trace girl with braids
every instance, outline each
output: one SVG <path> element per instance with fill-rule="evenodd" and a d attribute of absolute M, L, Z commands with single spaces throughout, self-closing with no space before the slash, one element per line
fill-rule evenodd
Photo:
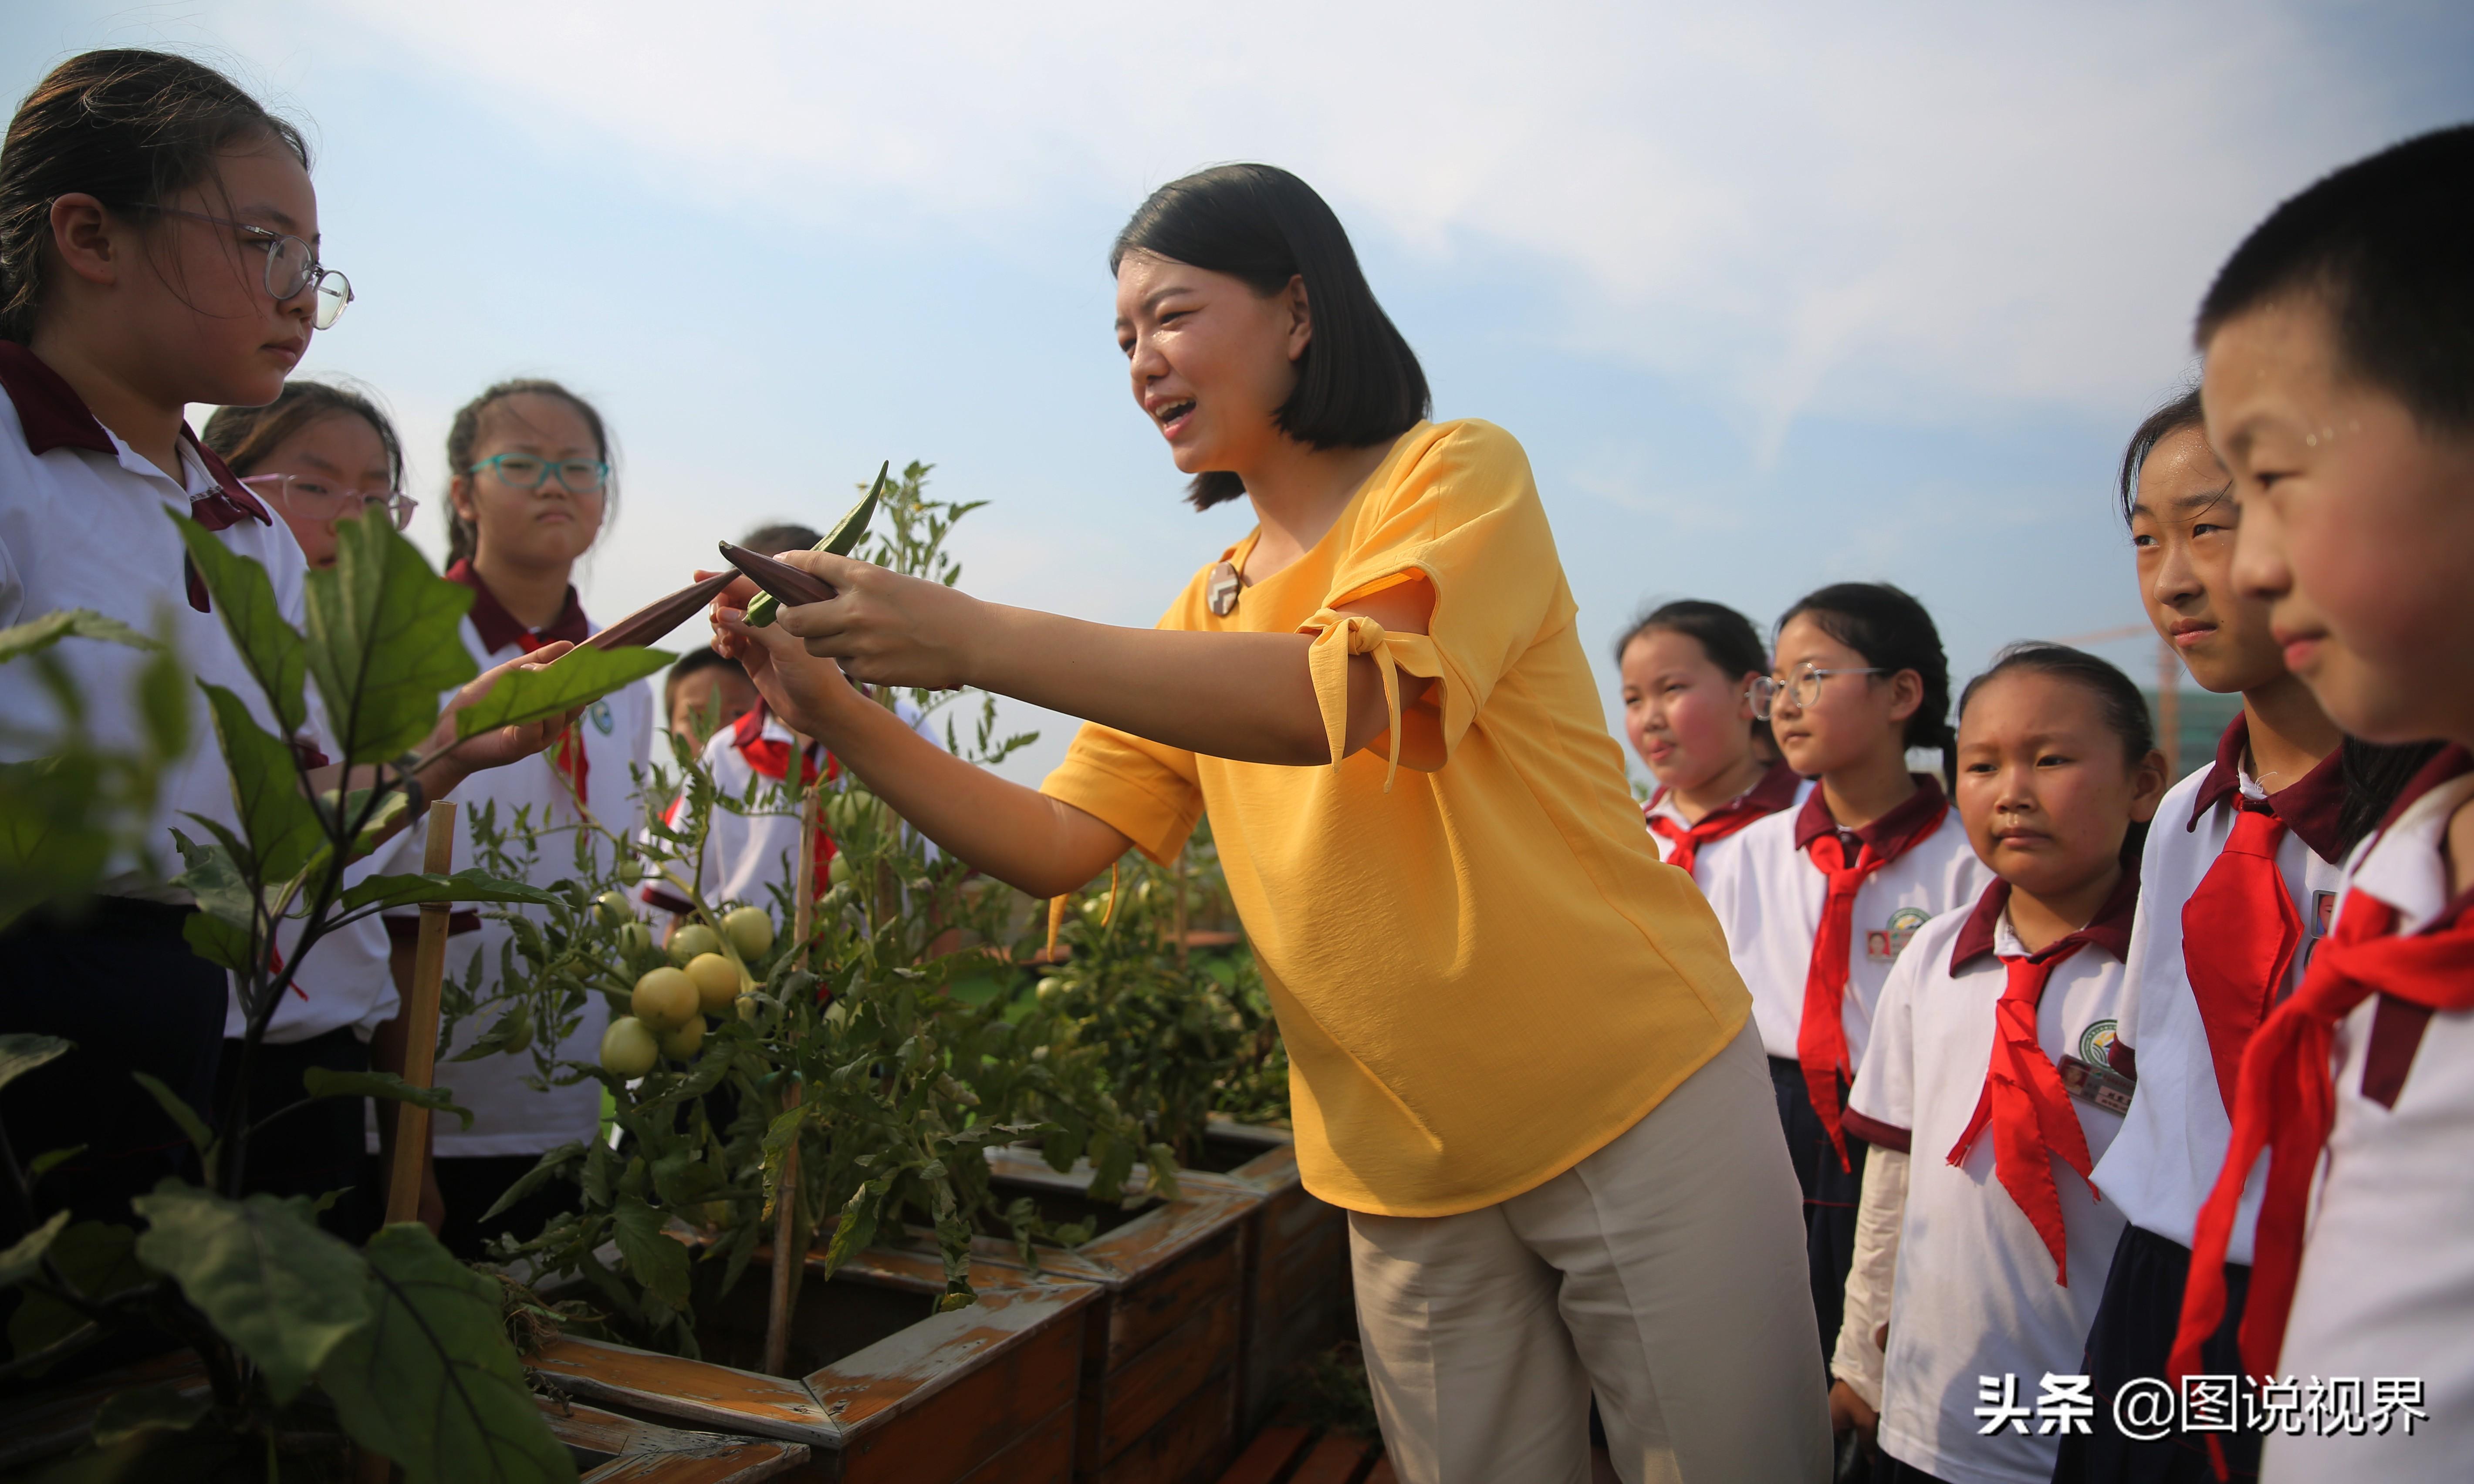
<path fill-rule="evenodd" d="M 581 642 L 598 627 L 585 613 L 570 579 L 606 523 L 612 492 L 612 447 L 601 417 L 590 403 L 555 381 L 523 378 L 493 385 L 455 414 L 447 442 L 450 578 L 474 592 L 461 631 L 468 647 L 485 667 L 553 642 Z M 593 1083 L 537 1090 L 525 1084 L 529 1059 L 497 1055 L 458 1065 L 453 1083 L 460 1103 L 475 1113 L 470 1129 L 435 1133 L 437 1186 L 445 1207 L 442 1238 L 459 1256 L 477 1259 L 493 1235 L 531 1236 L 569 1201 L 566 1188 L 554 1182 L 484 1224 L 480 1216 L 548 1150 L 597 1132 L 600 1095 Z M 544 836 L 543 884 L 572 870 L 567 834 L 591 816 L 622 837 L 637 821 L 634 774 L 650 763 L 656 697 L 643 684 L 611 695 L 584 710 L 542 757 L 468 787 L 467 820 L 492 802 L 502 821 L 524 809 Z M 489 996 L 511 930 L 502 920 L 465 920 L 466 935 L 451 939 L 447 972 L 461 977 L 477 961 L 482 993 Z M 607 1010 L 595 997 L 557 1054 L 591 1061 L 607 1023 Z M 390 919 L 400 963 L 408 963 L 415 918 Z M 442 1065 L 488 1026 L 468 1022 L 438 1052 Z M 471 863 L 470 847 L 458 842 L 457 865 Z M 401 1034 L 399 1021 L 380 1034 L 382 1042 Z M 599 853 L 614 849 L 605 837 L 590 847 Z"/>
<path fill-rule="evenodd" d="M 1737 850 L 1736 834 L 1759 819 L 1800 802 L 1807 787 L 1784 763 L 1764 757 L 1769 724 L 1754 717 L 1753 686 L 1769 669 L 1766 652 L 1751 622 L 1734 610 L 1710 601 L 1681 600 L 1664 604 L 1642 616 L 1616 644 L 1628 739 L 1659 783 L 1643 813 L 1662 858 L 1706 884 L 1727 870 Z"/>
<path fill-rule="evenodd" d="M 2142 840 L 2165 788 L 2164 766 L 2144 697 L 2122 672 L 2094 655 L 2033 642 L 2011 647 L 1961 695 L 1953 835 L 1966 843 L 1994 878 L 1974 900 L 1922 927 L 1892 971 L 1876 1007 L 1871 1042 L 1848 1098 L 1846 1123 L 1874 1145 L 1862 1185 L 1861 1226 L 1896 1233 L 1880 1261 L 1859 1260 L 1848 1284 L 1834 1394 L 1861 1429 L 1878 1403 L 1878 1439 L 1891 1484 L 2030 1484 L 2050 1474 L 2060 1440 L 2050 1430 L 1986 1424 L 1977 1376 L 2074 1375 L 2124 1219 L 2119 1208 L 2098 1198 L 2090 1171 L 2122 1128 L 2128 1085 L 2107 1073 L 2103 1053 L 2124 1013 Z M 1891 1336 L 1874 1397 L 1849 1396 L 1871 1358 L 1850 1351 L 1856 1328 L 1869 1341 L 1885 1320 Z"/>
<path fill-rule="evenodd" d="M 1948 665 L 1931 617 L 1912 596 L 1888 585 L 1844 584 L 1820 588 L 1787 610 L 1778 627 L 1773 671 L 1754 687 L 1758 713 L 1769 721 L 1785 763 L 1817 784 L 1800 807 L 1772 815 L 1744 830 L 1738 867 L 1711 884 L 1710 899 L 1753 999 L 1786 1141 L 1803 1191 L 1807 1271 L 1825 1356 L 1838 1336 L 1841 1291 L 1851 1263 L 1866 1143 L 1841 1117 L 1846 1091 L 1862 1065 L 1878 996 L 1903 948 L 1926 922 L 1975 900 L 1992 878 L 1952 818 L 1941 778 L 1907 771 L 1910 749 L 1937 749 L 1953 772 Z"/>

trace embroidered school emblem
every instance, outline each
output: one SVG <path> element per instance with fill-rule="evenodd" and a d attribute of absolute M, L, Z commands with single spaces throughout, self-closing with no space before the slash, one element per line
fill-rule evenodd
<path fill-rule="evenodd" d="M 1893 911 L 1885 929 L 1867 931 L 1866 947 L 1868 958 L 1876 962 L 1894 962 L 1922 925 L 1930 920 L 1931 914 L 1911 905 Z"/>
<path fill-rule="evenodd" d="M 2100 1067 L 2110 1065 L 2109 1050 L 2118 1039 L 2118 1020 L 2110 1018 L 2094 1021 L 2083 1030 L 2078 1043 L 2080 1060 Z"/>
<path fill-rule="evenodd" d="M 587 710 L 587 715 L 596 729 L 606 737 L 615 731 L 615 712 L 605 698 L 594 702 Z"/>

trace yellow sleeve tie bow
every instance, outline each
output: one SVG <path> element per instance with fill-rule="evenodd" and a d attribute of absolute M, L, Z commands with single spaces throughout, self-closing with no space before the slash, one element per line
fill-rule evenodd
<path fill-rule="evenodd" d="M 1316 637 L 1309 651 L 1310 672 L 1324 716 L 1331 761 L 1336 765 L 1346 757 L 1347 719 L 1347 659 L 1362 654 L 1373 658 L 1381 677 L 1388 721 L 1389 754 L 1384 791 L 1390 793 L 1397 772 L 1401 739 L 1401 717 L 1397 673 L 1384 626 L 1370 617 L 1354 614 L 1333 614 L 1334 621 Z"/>

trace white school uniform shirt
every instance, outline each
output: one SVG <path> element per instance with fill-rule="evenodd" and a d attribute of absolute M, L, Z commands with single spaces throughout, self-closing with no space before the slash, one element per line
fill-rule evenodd
<path fill-rule="evenodd" d="M 2263 1460 L 2263 1484 L 2373 1478 L 2388 1484 L 2454 1484 L 2474 1472 L 2474 1012 L 2434 1013 L 2414 1036 L 2415 1007 L 2373 994 L 2340 1022 L 2334 1037 L 2335 1114 L 2276 1372 L 2304 1378 L 2358 1377 L 2367 1405 L 2375 1378 L 2419 1378 L 2426 1420 L 2408 1437 L 2394 1421 L 2385 1434 L 2269 1436 Z M 2346 892 L 2375 898 L 2397 912 L 2396 932 L 2409 935 L 2461 917 L 2468 903 L 2451 899 L 2443 843 L 2449 818 L 2474 792 L 2474 772 L 2460 771 L 2414 799 L 2356 858 Z M 2474 767 L 2455 752 L 2439 769 Z M 2393 1096 L 2393 1107 L 2365 1092 L 2365 1085 Z"/>
<path fill-rule="evenodd" d="M 1800 805 L 1814 786 L 1811 780 L 1801 778 L 1783 763 L 1775 764 L 1753 786 L 1712 813 L 1740 809 L 1757 817 L 1734 831 L 1701 843 L 1689 869 L 1697 883 L 1705 883 L 1730 869 L 1728 863 L 1740 853 L 1742 832 L 1759 818 Z M 1661 784 L 1643 807 L 1644 821 L 1661 860 L 1674 865 L 1679 844 L 1655 822 L 1665 821 L 1667 829 L 1687 830 L 1694 824 L 1684 816 L 1671 790 Z"/>
<path fill-rule="evenodd" d="M 303 621 L 306 564 L 287 526 L 233 478 L 227 467 L 183 426 L 177 443 L 183 478 L 168 477 L 100 422 L 66 382 L 21 345 L 0 344 L 0 627 L 14 626 L 61 610 L 89 609 L 170 642 L 189 678 L 231 690 L 264 730 L 283 733 L 188 565 L 185 547 L 167 513 L 238 515 L 213 537 L 228 549 L 265 567 L 279 613 L 297 628 Z M 163 878 L 185 870 L 171 834 L 175 826 L 201 843 L 212 839 L 191 813 L 240 830 L 237 809 L 205 697 L 186 685 L 189 746 L 168 768 L 139 835 Z M 69 637 L 54 651 L 82 688 L 90 741 L 103 749 L 135 752 L 143 734 L 133 685 L 152 656 L 118 644 Z M 0 665 L 0 760 L 22 761 L 50 753 L 62 719 L 30 659 Z M 112 856 L 104 893 L 179 904 L 191 901 L 188 892 L 149 879 L 133 850 Z M 314 687 L 307 687 L 311 745 L 321 730 Z"/>
<path fill-rule="evenodd" d="M 439 1048 L 437 1081 L 476 1116 L 468 1132 L 453 1118 L 435 1120 L 435 1153 L 442 1158 L 539 1154 L 570 1141 L 592 1139 L 599 1127 L 601 1085 L 591 1080 L 537 1091 L 523 1080 L 538 1073 L 530 1052 L 454 1063 L 449 1058 L 485 1033 L 497 1016 L 494 1010 L 462 1023 Z M 454 791 L 460 836 L 451 870 L 473 866 L 470 822 L 485 805 L 494 803 L 501 830 L 524 808 L 536 827 L 547 829 L 529 878 L 541 885 L 574 874 L 573 827 L 581 819 L 556 746 L 539 754 L 473 775 Z M 585 759 L 585 804 L 604 827 L 623 841 L 635 837 L 643 815 L 636 772 L 649 766 L 656 697 L 647 685 L 637 683 L 606 697 L 578 717 L 571 728 Z M 571 587 L 561 618 L 538 634 L 525 630 L 460 562 L 447 575 L 474 588 L 474 602 L 461 627 L 464 642 L 483 670 L 519 658 L 542 640 L 580 640 L 599 627 L 586 618 Z M 446 973 L 460 982 L 478 959 L 483 999 L 495 993 L 511 930 L 497 913 L 520 909 L 493 907 L 485 914 L 458 913 L 447 953 Z M 561 1060 L 594 1061 L 609 1017 L 601 995 L 589 994 L 578 1025 L 553 1053 Z M 425 826 L 407 832 L 405 860 L 421 861 Z M 614 849 L 605 839 L 595 849 L 607 863 Z M 406 927 L 418 919 L 391 918 Z"/>
<path fill-rule="evenodd" d="M 2175 784 L 2160 805 L 2143 851 L 2140 910 L 2127 964 L 2132 1006 L 2115 1057 L 2116 1066 L 2137 1077 L 2137 1089 L 2121 1134 L 2096 1173 L 2097 1184 L 2135 1226 L 2188 1248 L 2193 1244 L 2197 1212 L 2214 1186 L 2231 1138 L 2230 1121 L 2186 966 L 2183 908 L 2225 848 L 2244 800 L 2264 802 L 2289 828 L 2277 847 L 2276 863 L 2304 929 L 2293 967 L 2273 996 L 2280 1001 L 2296 986 L 2313 945 L 2330 930 L 2342 875 L 2335 839 L 2344 797 L 2340 755 L 2333 753 L 2310 773 L 2271 796 L 2244 770 L 2247 719 L 2238 715 L 2222 736 L 2213 767 Z M 2263 1164 L 2247 1185 L 2228 1248 L 2228 1261 L 2249 1265 L 2266 1172 Z"/>
<path fill-rule="evenodd" d="M 1978 1376 L 2016 1375 L 2023 1402 L 2032 1409 L 2045 1375 L 2080 1373 L 2085 1343 L 2124 1223 L 2118 1207 L 2092 1199 L 2086 1183 L 2058 1158 L 2051 1163 L 2066 1233 L 2067 1286 L 2057 1283 L 2053 1255 L 1997 1173 L 1994 1130 L 1979 1130 L 1958 1166 L 1947 1157 L 1967 1130 L 1986 1083 L 2008 957 L 2026 956 L 2007 919 L 2008 883 L 1995 882 L 1969 911 L 1946 913 L 1917 933 L 1880 997 L 1872 1044 L 1849 1097 L 1847 1128 L 1868 1141 L 1912 1152 L 1889 1320 L 1879 1437 L 1892 1457 L 1953 1484 L 2047 1484 L 2053 1474 L 2059 1437 L 2011 1429 L 1981 1435 Z M 2123 967 L 2139 888 L 2127 880 L 2080 936 L 2087 942 L 2053 968 L 2038 1006 L 2038 1042 L 2056 1066 L 2066 1055 L 2100 1064 L 2125 999 Z M 2121 1115 L 2072 1098 L 2092 1158 L 2100 1158 L 2121 1128 Z"/>
<path fill-rule="evenodd" d="M 1837 831 L 1818 787 L 1808 792 L 1801 807 L 1779 812 L 1740 831 L 1724 868 L 1702 876 L 1704 889 L 1725 933 L 1734 964 L 1752 995 L 1755 1020 L 1769 1057 L 1795 1060 L 1808 970 L 1827 894 L 1827 879 L 1806 853 L 1810 841 L 1834 831 L 1844 840 L 1884 841 L 1928 827 L 1929 831 L 1865 881 L 1856 895 L 1849 948 L 1850 971 L 1840 1015 L 1851 1066 L 1860 1069 L 1871 1031 L 1875 1004 L 1901 952 L 1928 921 L 1974 902 L 1994 878 L 1975 854 L 1937 780 L 1922 777 L 1915 796 L 1859 831 Z"/>
<path fill-rule="evenodd" d="M 786 785 L 794 733 L 762 703 L 709 739 L 700 757 L 723 797 L 743 799 L 751 782 L 756 783 L 754 812 L 744 814 L 717 805 L 713 809 L 696 887 L 716 911 L 731 902 L 754 905 L 778 916 L 792 899 L 799 826 L 796 794 Z M 658 876 L 641 887 L 641 901 L 673 917 L 691 911 L 690 901 Z M 942 749 L 944 741 L 917 706 L 898 699 L 895 711 L 920 734 Z M 815 884 L 819 894 L 826 888 L 825 873 L 836 847 L 820 826 Z M 830 778 L 837 771 L 818 744 L 809 743 L 807 769 L 813 770 L 821 758 Z M 672 802 L 666 819 L 675 826 L 684 806 L 684 800 Z"/>
<path fill-rule="evenodd" d="M 295 1043 L 346 1028 L 366 1044 L 379 1025 L 397 1015 L 400 1000 L 392 971 L 389 931 L 385 920 L 372 915 L 327 934 L 295 969 L 293 988 L 283 994 L 264 1035 L 269 1044 Z M 400 833 L 345 869 L 343 886 L 347 890 L 374 875 L 418 873 L 422 863 L 417 850 L 405 854 L 406 833 Z M 236 1041 L 246 1035 L 246 1022 L 235 983 L 228 1000 L 224 1038 Z M 302 923 L 293 918 L 279 928 L 278 945 L 287 963 L 294 961 Z"/>

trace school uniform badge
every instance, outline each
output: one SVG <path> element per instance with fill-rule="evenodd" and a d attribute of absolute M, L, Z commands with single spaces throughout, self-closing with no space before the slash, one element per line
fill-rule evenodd
<path fill-rule="evenodd" d="M 2093 1021 L 2082 1032 L 2078 1044 L 2078 1054 L 2081 1060 L 2099 1066 L 2110 1065 L 2110 1051 L 2118 1037 L 2118 1020 L 2110 1018 Z"/>
<path fill-rule="evenodd" d="M 610 736 L 615 730 L 615 712 L 605 698 L 595 701 L 587 710 L 587 716 L 603 736 Z"/>
<path fill-rule="evenodd" d="M 1892 913 L 1884 929 L 1867 931 L 1865 938 L 1867 958 L 1872 961 L 1885 963 L 1895 961 L 1920 928 L 1930 920 L 1931 914 L 1914 906 L 1904 906 Z"/>

